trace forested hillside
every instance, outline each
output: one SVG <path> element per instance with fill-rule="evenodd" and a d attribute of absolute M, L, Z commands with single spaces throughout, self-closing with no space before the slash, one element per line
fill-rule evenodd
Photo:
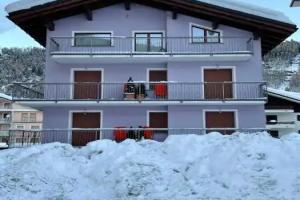
<path fill-rule="evenodd" d="M 4 48 L 0 50 L 0 84 L 3 92 L 5 89 L 7 84 L 14 82 L 38 82 L 43 81 L 45 65 L 45 50 L 40 48 L 28 48 L 24 49 L 18 48 Z M 264 77 L 270 87 L 280 88 L 282 89 L 296 91 L 300 92 L 300 43 L 295 41 L 287 41 L 280 45 L 267 55 L 264 58 Z"/>
<path fill-rule="evenodd" d="M 274 49 L 268 54 L 264 58 L 264 73 L 265 79 L 268 83 L 270 87 L 280 88 L 285 90 L 289 90 L 293 91 L 300 92 L 300 43 L 295 41 L 286 41 Z"/>
<path fill-rule="evenodd" d="M 44 49 L 38 48 L 27 48 L 23 49 L 19 48 L 4 48 L 0 50 L 0 82 L 2 91 L 4 90 L 6 85 L 13 82 L 33 82 L 42 81 L 44 76 L 45 60 L 45 53 Z"/>

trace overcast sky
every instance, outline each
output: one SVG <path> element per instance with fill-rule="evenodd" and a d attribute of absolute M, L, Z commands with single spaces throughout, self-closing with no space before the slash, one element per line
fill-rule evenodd
<path fill-rule="evenodd" d="M 0 47 L 24 47 L 39 46 L 39 44 L 32 39 L 24 32 L 6 18 L 6 13 L 4 9 L 5 5 L 6 5 L 17 0 L 0 0 Z M 300 27 L 300 8 L 291 8 L 289 7 L 291 0 L 251 0 L 251 4 L 255 4 L 261 6 L 271 9 L 278 10 L 283 12 L 293 21 Z M 300 41 L 300 30 L 289 38 Z M 249 3 L 249 0 L 236 0 L 248 3 Z"/>

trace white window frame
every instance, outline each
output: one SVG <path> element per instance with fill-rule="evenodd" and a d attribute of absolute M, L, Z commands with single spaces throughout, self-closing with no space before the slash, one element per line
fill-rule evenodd
<path fill-rule="evenodd" d="M 236 85 L 237 87 L 236 82 L 236 66 L 202 66 L 201 69 L 201 77 L 202 87 L 201 98 L 204 99 L 205 99 L 204 89 L 205 91 L 204 85 L 205 81 L 204 80 L 204 71 L 207 69 L 231 69 L 232 71 L 232 76 L 233 88 L 232 86 L 233 92 L 233 99 L 236 99 L 237 95 L 236 92 L 237 90 Z"/>
<path fill-rule="evenodd" d="M 75 34 L 78 33 L 94 33 L 98 34 L 96 33 L 103 34 L 107 33 L 111 34 L 111 45 L 109 46 L 100 46 L 104 48 L 107 47 L 113 47 L 114 45 L 114 32 L 112 31 L 94 31 L 90 30 L 92 31 L 72 31 L 72 47 L 78 47 L 76 46 L 75 45 Z M 99 48 L 97 47 L 91 47 L 94 48 Z"/>
<path fill-rule="evenodd" d="M 192 23 L 189 23 L 189 30 L 190 44 L 203 44 L 201 43 L 194 43 L 193 40 L 192 28 L 193 26 L 198 27 L 202 29 L 205 29 L 210 31 L 219 32 L 220 34 L 220 42 L 216 43 L 219 44 L 217 43 L 221 44 L 224 43 L 223 38 L 223 31 L 219 29 L 215 29 L 215 30 L 210 27 L 194 23 L 190 22 Z M 209 41 L 208 43 L 202 42 L 205 44 L 213 44 L 215 43 L 210 43 Z"/>
<path fill-rule="evenodd" d="M 132 52 L 136 53 L 140 53 L 145 54 L 143 53 L 151 54 L 156 53 L 158 52 L 153 52 L 143 51 L 145 52 L 139 51 L 135 51 L 135 34 L 143 33 L 147 34 L 146 33 L 150 34 L 153 33 L 162 33 L 163 41 L 163 48 L 166 48 L 166 42 L 165 35 L 166 35 L 164 30 L 133 30 L 132 33 Z"/>

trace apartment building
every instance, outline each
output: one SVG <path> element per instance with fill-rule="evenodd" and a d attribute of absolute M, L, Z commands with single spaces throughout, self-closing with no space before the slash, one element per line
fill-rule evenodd
<path fill-rule="evenodd" d="M 9 137 L 14 137 L 14 140 L 17 138 L 22 138 L 22 134 L 18 133 L 18 137 L 15 133 L 12 136 L 12 130 L 41 130 L 43 121 L 43 113 L 37 109 L 22 105 L 13 102 L 12 97 L 4 94 L 0 92 L 0 143 L 7 143 L 9 140 Z"/>
<path fill-rule="evenodd" d="M 40 109 L 44 112 L 43 142 L 57 141 L 70 143 L 76 146 L 81 146 L 91 141 L 101 139 L 113 139 L 121 141 L 127 138 L 138 139 L 142 137 L 162 141 L 170 134 L 203 134 L 215 131 L 227 134 L 242 130 L 254 131 L 266 128 L 264 107 L 267 98 L 262 73 L 262 56 L 279 44 L 297 30 L 296 26 L 282 13 L 232 1 L 179 0 L 103 1 L 84 0 L 64 1 L 48 1 L 40 3 L 23 0 L 23 4 L 13 3 L 7 6 L 8 18 L 24 30 L 33 38 L 46 48 L 46 70 L 44 83 L 14 83 L 13 100 Z"/>

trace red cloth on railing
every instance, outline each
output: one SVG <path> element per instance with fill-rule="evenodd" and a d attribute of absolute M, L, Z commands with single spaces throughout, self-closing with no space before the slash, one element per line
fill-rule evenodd
<path fill-rule="evenodd" d="M 150 127 L 144 127 L 144 139 L 147 139 L 152 140 L 154 136 L 154 134 L 153 130 L 150 129 Z"/>
<path fill-rule="evenodd" d="M 122 129 L 126 129 L 128 127 L 115 127 L 115 130 L 113 132 L 114 137 L 117 142 L 121 142 L 127 139 L 127 131 Z"/>
<path fill-rule="evenodd" d="M 167 84 L 163 83 L 158 83 L 160 84 L 155 84 L 154 88 L 154 92 L 156 97 L 166 97 L 167 95 Z"/>

